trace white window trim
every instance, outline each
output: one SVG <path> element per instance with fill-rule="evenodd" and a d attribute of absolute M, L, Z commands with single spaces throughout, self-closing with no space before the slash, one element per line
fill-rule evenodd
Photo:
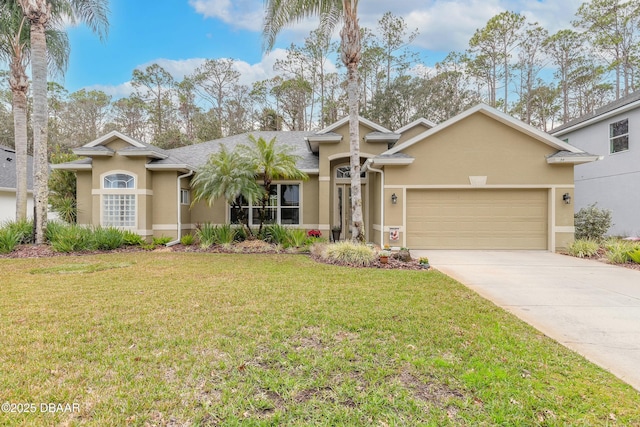
<path fill-rule="evenodd" d="M 180 204 L 183 205 L 189 205 L 190 203 L 190 192 L 188 189 L 182 188 L 180 190 Z"/>
<path fill-rule="evenodd" d="M 280 191 L 280 186 L 285 185 L 297 185 L 299 189 L 298 191 L 299 203 L 297 207 L 291 206 L 280 206 L 280 197 L 278 197 L 278 205 L 272 208 L 276 208 L 276 224 L 279 224 L 285 227 L 300 227 L 303 223 L 303 183 L 299 181 L 279 181 L 272 183 L 272 186 L 278 186 L 278 195 Z M 298 217 L 299 221 L 298 224 L 281 224 L 281 208 L 290 209 L 298 209 L 299 212 Z M 248 208 L 248 224 L 252 226 L 258 225 L 253 223 L 253 209 L 259 208 L 259 205 L 242 205 L 241 208 Z M 227 211 L 229 224 L 231 222 L 233 206 L 229 205 Z"/>
<path fill-rule="evenodd" d="M 623 119 L 617 120 L 613 122 L 609 123 L 609 154 L 613 155 L 629 151 L 630 138 L 629 125 L 629 121 L 628 117 Z M 611 135 L 612 127 L 614 124 L 627 120 L 627 133 L 619 135 L 613 136 Z M 613 141 L 624 136 L 628 137 L 627 138 L 627 148 L 623 150 L 613 151 Z"/>
<path fill-rule="evenodd" d="M 138 213 L 139 211 L 138 182 L 138 174 L 125 170 L 111 170 L 100 175 L 100 224 L 105 227 L 104 196 L 107 195 L 134 195 L 135 210 L 134 215 L 134 224 L 129 226 L 117 226 L 117 228 L 129 230 L 138 230 L 139 217 Z M 134 188 L 104 188 L 104 181 L 105 177 L 115 174 L 125 174 L 134 177 Z"/>

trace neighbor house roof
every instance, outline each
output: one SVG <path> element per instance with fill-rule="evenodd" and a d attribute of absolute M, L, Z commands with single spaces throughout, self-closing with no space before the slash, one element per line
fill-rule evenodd
<path fill-rule="evenodd" d="M 15 191 L 17 182 L 16 181 L 16 154 L 14 149 L 0 145 L 0 190 L 8 191 Z M 33 186 L 33 160 L 31 156 L 27 156 L 27 186 L 28 190 L 32 190 Z"/>
<path fill-rule="evenodd" d="M 556 136 L 560 136 L 573 131 L 608 118 L 615 115 L 640 107 L 640 89 L 628 95 L 601 107 L 592 112 L 570 121 L 550 131 L 550 134 Z"/>

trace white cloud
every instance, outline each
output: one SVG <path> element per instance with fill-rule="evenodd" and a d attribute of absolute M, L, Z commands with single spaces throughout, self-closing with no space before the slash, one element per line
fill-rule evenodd
<path fill-rule="evenodd" d="M 261 1 L 251 0 L 189 0 L 189 4 L 194 8 L 196 12 L 208 18 L 218 19 L 225 23 L 237 28 L 256 31 L 261 31 L 264 14 Z"/>

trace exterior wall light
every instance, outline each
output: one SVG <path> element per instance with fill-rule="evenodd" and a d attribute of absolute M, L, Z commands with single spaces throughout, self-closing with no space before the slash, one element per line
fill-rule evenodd
<path fill-rule="evenodd" d="M 391 197 L 391 200 L 392 204 L 397 204 L 398 197 L 397 196 L 394 192 Z"/>
<path fill-rule="evenodd" d="M 564 193 L 562 199 L 566 205 L 571 203 L 571 197 L 569 193 Z"/>

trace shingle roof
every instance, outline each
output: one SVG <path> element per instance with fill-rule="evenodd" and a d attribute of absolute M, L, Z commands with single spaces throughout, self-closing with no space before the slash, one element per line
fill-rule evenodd
<path fill-rule="evenodd" d="M 592 112 L 570 121 L 553 129 L 549 133 L 553 135 L 561 131 L 579 124 L 606 114 L 622 107 L 640 100 L 640 89 L 628 95 L 601 107 Z"/>
<path fill-rule="evenodd" d="M 15 163 L 16 157 L 15 150 L 5 146 L 0 146 L 0 188 L 16 189 L 16 168 Z M 27 186 L 30 191 L 33 187 L 33 160 L 31 156 L 27 156 Z"/>
<path fill-rule="evenodd" d="M 245 144 L 249 142 L 249 135 L 253 135 L 256 138 L 263 138 L 268 141 L 275 137 L 277 145 L 286 145 L 292 148 L 292 154 L 299 156 L 297 167 L 303 171 L 316 170 L 319 168 L 319 164 L 318 157 L 309 151 L 305 138 L 314 134 L 313 132 L 295 131 L 254 131 L 210 141 L 164 151 L 171 157 L 163 160 L 154 161 L 153 164 L 170 164 L 176 160 L 193 166 L 198 167 L 206 162 L 210 154 L 218 151 L 220 146 L 224 146 L 231 150 L 241 144 Z"/>

